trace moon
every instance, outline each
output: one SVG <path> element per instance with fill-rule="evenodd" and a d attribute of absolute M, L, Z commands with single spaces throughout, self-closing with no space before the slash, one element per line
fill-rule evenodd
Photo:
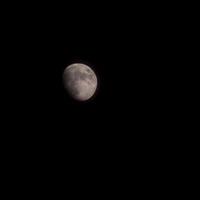
<path fill-rule="evenodd" d="M 85 101 L 91 98 L 94 94 L 96 90 L 97 86 L 97 78 L 93 70 L 88 66 L 84 64 L 79 63 L 76 63 L 72 64 L 67 67 L 66 68 L 63 73 L 63 80 L 64 86 L 67 91 L 72 98 L 79 101 Z"/>

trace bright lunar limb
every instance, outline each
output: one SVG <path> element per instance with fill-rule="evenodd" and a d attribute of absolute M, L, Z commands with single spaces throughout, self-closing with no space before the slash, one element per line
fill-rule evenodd
<path fill-rule="evenodd" d="M 67 90 L 71 97 L 75 99 L 80 101 L 84 101 L 90 99 L 94 94 L 96 90 L 97 86 L 97 78 L 93 70 L 88 66 L 84 64 L 79 63 L 75 63 L 70 65 L 64 70 L 63 77 L 63 81 L 65 89 Z"/>

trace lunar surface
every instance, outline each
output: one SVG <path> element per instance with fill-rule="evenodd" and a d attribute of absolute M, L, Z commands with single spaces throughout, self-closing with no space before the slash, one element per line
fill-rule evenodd
<path fill-rule="evenodd" d="M 93 70 L 88 66 L 84 64 L 79 63 L 75 63 L 68 66 L 64 71 L 63 76 L 63 80 L 64 86 L 67 91 L 70 95 L 71 97 L 79 101 L 84 101 L 90 99 L 94 94 L 96 90 L 97 86 L 97 78 Z"/>

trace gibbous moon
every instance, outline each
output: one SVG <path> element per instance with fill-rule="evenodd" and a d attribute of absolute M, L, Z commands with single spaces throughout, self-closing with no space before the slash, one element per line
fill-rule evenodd
<path fill-rule="evenodd" d="M 63 76 L 63 80 L 64 86 L 65 88 L 72 98 L 73 98 L 80 101 L 84 101 L 90 99 L 94 94 L 96 90 L 97 86 L 97 78 L 93 70 L 88 66 L 84 64 L 79 63 L 75 63 L 68 66 L 64 71 Z"/>

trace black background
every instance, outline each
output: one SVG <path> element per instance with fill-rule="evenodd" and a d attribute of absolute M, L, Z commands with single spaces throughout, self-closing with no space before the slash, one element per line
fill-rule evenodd
<path fill-rule="evenodd" d="M 166 17 L 164 8 L 156 9 L 147 5 L 143 5 L 127 8 L 112 8 L 107 5 L 94 5 L 83 9 L 81 5 L 59 7 L 52 5 L 28 6 L 19 11 L 9 8 L 9 14 L 3 16 L 4 26 L 2 39 L 3 43 L 3 66 L 1 74 L 5 93 L 2 98 L 3 121 L 7 147 L 4 151 L 11 153 L 14 164 L 27 163 L 23 170 L 28 170 L 32 167 L 49 179 L 48 173 L 53 170 L 58 176 L 85 176 L 92 173 L 99 177 L 112 180 L 117 180 L 116 174 L 120 167 L 124 174 L 127 169 L 134 167 L 135 175 L 152 176 L 151 170 L 161 170 L 167 165 L 166 161 L 169 150 L 169 140 L 171 149 L 176 137 L 170 133 L 171 128 L 176 121 L 176 111 L 171 108 L 177 103 L 174 96 L 178 90 L 174 84 L 177 72 L 175 68 L 178 53 L 177 49 L 178 41 L 173 39 L 179 37 L 175 30 L 177 23 Z M 65 67 L 74 62 L 81 62 L 92 67 L 98 78 L 98 88 L 94 98 L 86 102 L 77 102 L 71 99 L 64 90 L 62 82 L 62 74 Z"/>

